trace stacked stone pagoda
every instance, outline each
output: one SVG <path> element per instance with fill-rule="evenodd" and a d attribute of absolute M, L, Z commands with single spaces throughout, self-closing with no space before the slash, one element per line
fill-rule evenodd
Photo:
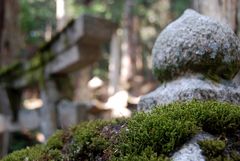
<path fill-rule="evenodd" d="M 142 97 L 138 105 L 138 110 L 143 111 L 147 111 L 158 105 L 168 104 L 172 102 L 194 100 L 213 100 L 224 101 L 236 104 L 240 104 L 240 88 L 232 82 L 232 80 L 240 68 L 240 41 L 239 39 L 228 25 L 219 23 L 219 22 L 211 18 L 202 15 L 192 10 L 186 10 L 183 15 L 164 29 L 158 37 L 153 48 L 152 54 L 153 60 L 153 72 L 154 74 L 162 84 L 154 91 Z"/>

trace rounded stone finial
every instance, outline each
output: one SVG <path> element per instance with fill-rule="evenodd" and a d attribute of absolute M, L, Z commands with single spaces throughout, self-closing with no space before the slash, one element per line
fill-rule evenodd
<path fill-rule="evenodd" d="M 228 25 L 224 25 L 213 19 L 202 15 L 193 10 L 187 9 L 181 17 L 167 26 L 158 37 L 154 45 L 152 53 L 153 57 L 153 67 L 154 73 L 160 81 L 171 80 L 186 73 L 200 73 L 212 77 L 231 80 L 240 68 L 240 43 L 239 39 Z"/>

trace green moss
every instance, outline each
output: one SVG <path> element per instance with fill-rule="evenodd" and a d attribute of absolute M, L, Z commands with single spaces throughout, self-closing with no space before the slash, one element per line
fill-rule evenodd
<path fill-rule="evenodd" d="M 4 161 L 21 161 L 30 160 L 28 161 L 38 160 L 43 156 L 44 152 L 44 145 L 39 145 L 29 148 L 24 149 L 19 151 L 16 151 L 10 154 L 3 159 L 1 160 Z"/>
<path fill-rule="evenodd" d="M 54 58 L 54 54 L 50 52 L 46 51 L 45 52 L 41 52 L 36 54 L 28 63 L 25 69 L 26 72 L 31 71 L 46 65 L 46 64 Z"/>
<path fill-rule="evenodd" d="M 37 81 L 42 88 L 44 85 L 45 80 L 44 75 L 44 70 L 47 63 L 51 61 L 54 57 L 54 56 L 55 55 L 50 52 L 45 51 L 45 52 L 38 53 L 25 65 L 24 69 L 24 73 L 21 75 L 22 79 L 26 79 L 27 84 L 37 83 Z"/>
<path fill-rule="evenodd" d="M 18 157 L 24 158 L 28 156 L 30 151 L 39 151 L 36 157 L 41 161 L 46 160 L 103 160 L 150 160 L 154 161 L 163 160 L 168 160 L 170 155 L 174 151 L 199 131 L 203 130 L 216 135 L 226 134 L 231 134 L 240 128 L 240 110 L 239 106 L 229 104 L 210 101 L 206 102 L 193 101 L 191 102 L 181 103 L 177 102 L 169 105 L 159 107 L 148 113 L 138 113 L 129 119 L 109 121 L 95 121 L 83 123 L 68 130 L 56 132 L 49 140 L 46 145 L 43 145 L 38 148 L 33 148 L 13 153 L 2 160 L 4 161 L 8 158 L 20 158 Z M 222 156 L 223 151 L 225 149 L 225 144 L 222 140 L 208 141 L 210 140 L 201 143 L 207 154 L 211 155 L 217 160 L 226 159 L 226 156 Z M 232 158 L 239 158 L 239 153 L 232 151 L 230 154 Z"/>
<path fill-rule="evenodd" d="M 196 125 L 195 120 L 191 119 L 184 119 L 186 118 L 181 119 L 173 117 L 168 117 L 168 115 L 162 114 L 158 115 L 160 114 L 156 111 L 152 113 L 142 113 L 138 114 L 131 119 L 128 123 L 127 129 L 123 130 L 120 136 L 119 140 L 120 144 L 119 143 L 120 155 L 125 155 L 129 153 L 139 154 L 144 150 L 147 145 L 153 148 L 153 150 L 159 154 L 168 154 L 172 151 L 179 145 L 185 142 L 189 138 L 197 132 L 199 128 Z"/>
<path fill-rule="evenodd" d="M 9 73 L 10 72 L 11 72 L 18 69 L 21 65 L 21 63 L 17 61 L 18 62 L 15 62 L 9 65 L 10 66 L 5 66 L 0 69 L 0 76 L 2 76 Z"/>
<path fill-rule="evenodd" d="M 144 150 L 145 147 L 148 146 L 152 147 L 154 151 L 159 154 L 163 154 L 167 155 L 177 147 L 183 143 L 193 135 L 199 130 L 202 129 L 206 131 L 214 134 L 231 133 L 239 128 L 240 124 L 240 110 L 238 106 L 225 103 L 214 102 L 210 101 L 206 102 L 191 101 L 193 102 L 181 103 L 175 103 L 157 108 L 150 113 L 140 113 L 133 117 L 128 123 L 127 129 L 123 130 L 120 136 L 119 140 L 118 149 L 119 156 L 124 156 L 130 153 L 137 154 Z"/>
<path fill-rule="evenodd" d="M 227 147 L 227 142 L 229 141 L 225 140 L 225 141 L 217 139 L 213 139 L 209 140 L 206 140 L 198 142 L 202 150 L 204 155 L 206 156 L 206 160 L 209 161 L 239 161 L 240 159 L 240 155 L 238 151 L 231 147 L 232 148 Z M 230 148 L 230 152 L 229 150 Z"/>
<path fill-rule="evenodd" d="M 4 82 L 6 84 L 11 86 L 16 80 L 23 80 L 27 84 L 38 83 L 42 86 L 43 86 L 44 78 L 44 69 L 46 64 L 54 58 L 54 54 L 48 51 L 46 51 L 42 52 L 36 53 L 34 57 L 27 62 L 23 63 L 19 62 L 16 62 L 5 67 L 0 69 L 0 82 Z"/>
<path fill-rule="evenodd" d="M 15 62 L 7 66 L 5 66 L 1 68 L 0 69 L 0 83 L 1 83 L 5 85 L 11 84 L 14 79 L 23 73 L 23 64 L 21 62 L 17 61 L 18 62 Z"/>
<path fill-rule="evenodd" d="M 153 68 L 153 75 L 155 75 L 160 82 L 168 81 L 172 79 L 173 79 L 172 72 L 172 70 L 168 70 L 174 68 L 175 70 L 175 67 L 173 66 L 168 67 L 170 68 L 164 69 Z"/>
<path fill-rule="evenodd" d="M 46 149 L 43 154 L 38 160 L 41 161 L 63 161 L 64 159 L 64 157 L 61 151 L 56 149 Z"/>
<path fill-rule="evenodd" d="M 106 126 L 110 124 L 114 124 L 114 121 L 110 122 L 105 121 L 101 121 L 97 120 L 99 121 L 92 121 L 87 123 L 83 123 L 77 126 L 72 129 L 73 133 L 72 139 L 72 143 L 69 147 L 68 149 L 69 153 L 68 159 L 73 160 L 83 160 L 87 159 L 92 160 L 96 160 L 97 158 L 96 157 L 104 155 L 104 150 L 108 147 L 109 147 L 111 143 L 107 140 L 107 138 L 102 135 L 101 131 L 105 125 Z"/>
<path fill-rule="evenodd" d="M 200 73 L 204 75 L 207 78 L 214 81 L 218 82 L 222 80 L 232 80 L 237 73 L 239 71 L 237 70 L 240 65 L 240 63 L 236 61 L 225 62 L 221 61 L 223 60 L 223 55 L 219 54 L 215 59 L 209 58 L 210 54 L 206 54 L 205 57 L 203 57 L 201 61 L 196 63 L 192 62 L 180 63 L 176 65 L 177 64 L 169 64 L 166 66 L 160 68 L 154 67 L 153 69 L 153 73 L 158 79 L 158 80 L 162 82 L 171 80 L 177 77 L 182 75 L 187 72 Z"/>
<path fill-rule="evenodd" d="M 235 150 L 232 150 L 230 154 L 230 158 L 231 157 L 233 161 L 239 161 L 240 159 L 240 155 L 239 151 Z"/>
<path fill-rule="evenodd" d="M 158 156 L 157 153 L 155 153 L 151 147 L 149 147 L 145 148 L 140 154 L 134 154 L 132 153 L 128 154 L 125 156 L 117 158 L 112 158 L 113 161 L 131 161 L 129 160 L 134 161 L 169 161 L 171 160 L 167 157 L 163 155 L 164 156 Z"/>
<path fill-rule="evenodd" d="M 221 156 L 223 153 L 225 149 L 226 145 L 226 143 L 224 141 L 215 139 L 211 139 L 213 140 L 205 140 L 198 142 L 198 143 L 203 151 L 203 152 L 209 159 Z"/>
<path fill-rule="evenodd" d="M 54 132 L 56 133 L 52 135 L 49 139 L 47 143 L 47 147 L 51 149 L 60 149 L 62 148 L 64 143 L 63 140 L 63 131 L 62 131 L 58 130 L 60 131 Z"/>

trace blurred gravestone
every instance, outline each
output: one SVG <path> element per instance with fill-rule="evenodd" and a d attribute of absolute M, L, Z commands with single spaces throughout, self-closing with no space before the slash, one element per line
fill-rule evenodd
<path fill-rule="evenodd" d="M 41 121 L 40 117 L 39 110 L 33 110 L 21 109 L 19 112 L 19 120 L 20 126 L 22 129 L 26 129 L 35 130 L 39 128 L 40 126 L 40 119 Z"/>
<path fill-rule="evenodd" d="M 44 103 L 42 108 L 40 110 L 41 121 L 40 126 L 42 131 L 46 138 L 47 138 L 52 135 L 57 128 L 57 123 L 56 106 L 57 102 L 59 99 L 59 95 L 55 82 L 51 80 L 52 81 L 46 81 L 45 85 L 45 89 L 42 89 L 41 94 L 41 98 Z"/>
<path fill-rule="evenodd" d="M 87 119 L 88 110 L 90 109 L 90 105 L 86 103 L 80 103 L 82 104 L 76 103 L 74 103 L 70 101 L 66 100 L 61 100 L 63 101 L 60 101 L 57 107 L 58 113 L 59 121 L 61 128 L 67 128 L 78 123 L 82 121 L 86 121 Z"/>

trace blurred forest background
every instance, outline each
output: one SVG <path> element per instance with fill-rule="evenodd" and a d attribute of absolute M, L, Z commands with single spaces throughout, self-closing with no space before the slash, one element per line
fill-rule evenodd
<path fill-rule="evenodd" d="M 0 0 L 0 80 L 1 78 L 1 72 L 5 71 L 11 64 L 15 64 L 19 62 L 26 63 L 35 57 L 41 47 L 45 44 L 52 41 L 51 38 L 65 30 L 65 26 L 74 19 L 76 19 L 83 14 L 87 14 L 108 20 L 113 23 L 116 29 L 112 35 L 108 35 L 112 39 L 101 46 L 101 57 L 98 61 L 76 71 L 69 73 L 71 87 L 63 92 L 65 94 L 69 91 L 74 93 L 65 98 L 65 106 L 71 106 L 73 102 L 83 103 L 88 105 L 87 111 L 81 113 L 85 119 L 79 119 L 77 120 L 108 119 L 114 117 L 129 117 L 133 111 L 135 111 L 140 96 L 154 89 L 158 83 L 152 75 L 151 66 L 151 50 L 158 35 L 165 26 L 182 14 L 185 9 L 192 8 L 202 13 L 213 17 L 221 21 L 230 25 L 236 33 L 239 33 L 239 27 L 238 23 L 240 15 L 240 4 L 238 0 L 159 0 Z M 0 127 L 4 125 L 5 129 L 0 132 L 0 157 L 8 152 L 11 152 L 39 142 L 44 142 L 47 137 L 39 124 L 26 126 L 22 125 L 32 122 L 40 113 L 30 116 L 30 111 L 38 110 L 44 105 L 44 101 L 41 96 L 42 86 L 30 85 L 21 89 L 21 98 L 19 95 L 19 108 L 11 104 L 10 119 L 10 128 L 6 128 L 2 120 L 6 119 L 9 112 L 0 100 L 0 112 L 2 115 L 0 118 Z M 56 116 L 58 121 L 56 121 L 57 126 L 53 130 L 63 127 L 59 116 Z M 98 26 L 94 26 L 93 34 L 98 34 Z M 15 93 L 19 91 L 7 89 L 7 94 Z M 28 110 L 27 114 L 21 113 L 21 109 Z M 29 117 L 28 121 L 21 121 L 21 119 Z M 62 86 L 68 86 L 63 83 Z M 71 117 L 70 111 L 68 116 Z"/>

